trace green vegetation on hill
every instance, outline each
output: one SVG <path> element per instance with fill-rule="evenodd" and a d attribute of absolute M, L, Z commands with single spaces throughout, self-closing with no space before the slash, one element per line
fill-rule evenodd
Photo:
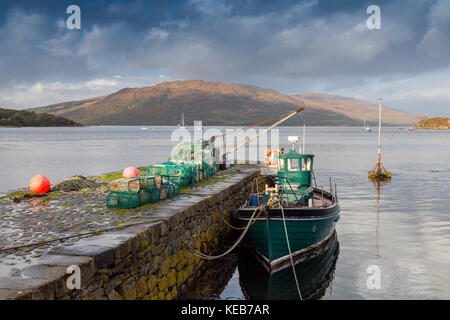
<path fill-rule="evenodd" d="M 0 127 L 45 127 L 68 126 L 80 126 L 80 124 L 66 118 L 49 114 L 43 113 L 37 113 L 30 111 L 26 111 L 0 108 Z"/>
<path fill-rule="evenodd" d="M 92 102 L 91 103 L 101 99 L 101 97 L 96 97 L 98 98 L 94 98 L 76 101 L 65 102 L 42 107 L 32 108 L 31 112 L 32 111 L 39 113 L 48 113 L 55 112 L 59 111 L 60 112 L 66 109 L 70 109 L 87 103 Z"/>
<path fill-rule="evenodd" d="M 426 129 L 445 130 L 449 130 L 450 128 L 450 118 L 440 117 L 435 117 L 437 118 L 432 118 L 424 120 L 421 120 L 416 126 L 417 129 Z"/>

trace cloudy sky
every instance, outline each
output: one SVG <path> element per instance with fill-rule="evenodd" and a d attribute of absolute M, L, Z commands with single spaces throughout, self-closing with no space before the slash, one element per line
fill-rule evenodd
<path fill-rule="evenodd" d="M 252 0 L 230 1 L 185 0 L 181 1 L 159 0 L 103 0 L 95 1 L 73 0 L 20 0 L 1 0 L 0 5 L 0 107 L 14 108 L 18 109 L 86 98 L 111 93 L 125 87 L 140 87 L 173 80 L 197 79 L 252 84 L 290 94 L 312 91 L 357 97 L 376 103 L 376 97 L 383 95 L 386 105 L 410 112 L 424 112 L 450 117 L 450 0 L 351 0 L 257 1 Z M 67 6 L 77 4 L 81 10 L 81 30 L 67 29 Z M 369 5 L 378 5 L 381 10 L 381 29 L 369 29 L 365 21 L 371 16 L 366 12 Z"/>

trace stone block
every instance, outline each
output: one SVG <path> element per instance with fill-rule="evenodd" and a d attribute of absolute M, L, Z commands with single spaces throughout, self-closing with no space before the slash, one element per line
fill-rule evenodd
<path fill-rule="evenodd" d="M 158 281 L 155 275 L 151 275 L 148 280 L 147 283 L 148 288 L 149 292 L 152 292 L 154 288 L 156 288 L 158 284 Z"/>
<path fill-rule="evenodd" d="M 101 269 L 112 265 L 114 261 L 114 249 L 111 247 L 102 246 L 98 245 L 86 245 L 82 244 L 68 247 L 60 246 L 53 248 L 49 251 L 49 254 L 57 255 L 64 256 L 62 255 L 71 256 L 84 256 L 93 258 L 97 269 Z"/>
<path fill-rule="evenodd" d="M 136 285 L 136 290 L 137 298 L 140 299 L 144 297 L 148 292 L 148 285 L 146 279 L 143 277 L 141 277 L 137 280 Z"/>
<path fill-rule="evenodd" d="M 124 300 L 134 300 L 137 298 L 136 285 L 136 280 L 134 277 L 130 277 L 132 278 L 125 279 L 122 284 L 118 287 L 118 291 Z"/>
<path fill-rule="evenodd" d="M 171 269 L 167 275 L 166 277 L 167 279 L 168 286 L 169 288 L 175 286 L 177 282 L 177 273 L 175 269 Z"/>
<path fill-rule="evenodd" d="M 113 290 L 107 294 L 108 301 L 109 300 L 123 300 L 122 296 L 115 290 Z"/>

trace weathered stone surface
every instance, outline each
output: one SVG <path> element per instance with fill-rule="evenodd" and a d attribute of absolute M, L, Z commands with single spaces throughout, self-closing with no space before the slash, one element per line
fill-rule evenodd
<path fill-rule="evenodd" d="M 142 277 L 138 279 L 136 283 L 136 291 L 137 297 L 138 299 L 142 299 L 148 292 L 148 285 L 146 279 L 143 277 Z"/>
<path fill-rule="evenodd" d="M 48 266 L 57 266 L 66 268 L 70 266 L 75 265 L 79 267 L 81 272 L 81 282 L 82 286 L 85 286 L 89 280 L 93 277 L 96 271 L 95 263 L 93 257 L 79 256 L 67 256 L 52 254 L 47 254 L 39 259 L 37 263 Z"/>
<path fill-rule="evenodd" d="M 151 292 L 155 289 L 158 284 L 158 281 L 155 275 L 151 275 L 149 278 L 148 282 L 147 283 L 149 292 Z"/>
<path fill-rule="evenodd" d="M 107 296 L 108 300 L 123 300 L 122 296 L 115 290 L 111 290 L 113 291 L 109 292 Z"/>
<path fill-rule="evenodd" d="M 50 250 L 49 254 L 57 255 L 76 256 L 82 256 L 93 257 L 95 262 L 96 267 L 99 269 L 113 265 L 114 259 L 114 250 L 112 247 L 108 247 L 99 245 L 87 245 L 81 244 L 73 246 L 69 247 L 64 247 L 62 246 L 56 247 Z"/>
<path fill-rule="evenodd" d="M 118 288 L 118 291 L 125 301 L 126 300 L 133 300 L 137 298 L 136 283 L 136 279 L 132 277 L 125 280 L 123 282 Z"/>
<path fill-rule="evenodd" d="M 123 226 L 123 230 L 110 231 L 79 239 L 73 239 L 53 244 L 18 251 L 10 255 L 0 254 L 0 270 L 7 270 L 0 274 L 0 298 L 11 299 L 166 299 L 176 299 L 192 286 L 199 274 L 205 271 L 205 264 L 203 260 L 191 254 L 179 238 L 207 254 L 212 254 L 214 250 L 222 251 L 220 244 L 229 237 L 230 231 L 218 217 L 215 209 L 216 205 L 222 214 L 228 218 L 232 209 L 240 205 L 250 191 L 252 178 L 257 175 L 257 170 L 251 169 L 238 174 L 233 170 L 220 172 L 227 179 L 217 183 L 204 186 L 193 186 L 191 191 L 174 198 L 131 210 L 117 210 L 109 208 L 97 217 L 88 214 L 94 223 L 90 226 L 84 223 L 87 212 L 72 215 L 71 209 L 66 209 L 69 213 L 65 217 L 82 217 L 84 227 L 79 229 L 80 233 L 95 230 L 96 223 L 107 211 L 105 223 L 99 221 L 98 226 L 111 224 Z M 78 265 L 82 273 L 82 290 L 67 290 L 65 282 L 68 276 L 65 272 L 68 265 Z M 17 260 L 21 258 L 28 264 L 25 269 Z M 24 271 L 31 277 L 25 280 L 22 276 Z M 126 226 L 127 221 L 137 223 L 141 224 Z M 95 193 L 89 193 L 89 199 L 95 198 Z M 72 228 L 77 222 L 70 221 Z M 45 235 L 41 234 L 39 240 L 44 239 Z M 64 225 L 55 221 L 54 225 Z M 49 229 L 54 226 L 48 223 Z"/>
<path fill-rule="evenodd" d="M 169 288 L 175 286 L 177 282 L 177 273 L 175 269 L 171 269 L 167 275 L 167 283 Z"/>
<path fill-rule="evenodd" d="M 125 276 L 121 273 L 109 279 L 109 280 L 106 285 L 106 290 L 107 292 L 115 288 L 121 284 L 122 283 Z"/>

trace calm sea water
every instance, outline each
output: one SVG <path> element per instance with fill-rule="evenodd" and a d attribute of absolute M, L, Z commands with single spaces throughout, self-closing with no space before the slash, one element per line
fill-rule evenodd
<path fill-rule="evenodd" d="M 330 176 L 336 180 L 341 208 L 341 219 L 336 226 L 339 246 L 335 254 L 329 254 L 306 266 L 299 266 L 299 279 L 302 286 L 322 285 L 319 296 L 325 299 L 450 299 L 450 169 L 450 131 L 421 131 L 411 132 L 397 128 L 384 128 L 382 162 L 393 174 L 392 181 L 380 187 L 379 196 L 376 186 L 367 179 L 367 171 L 375 165 L 377 158 L 377 130 L 367 134 L 358 128 L 312 127 L 307 129 L 307 152 L 315 154 L 315 171 L 318 184 L 328 188 Z M 145 131 L 136 126 L 118 127 L 99 127 L 77 128 L 0 128 L 0 193 L 19 187 L 26 186 L 33 175 L 41 173 L 47 175 L 53 183 L 74 174 L 93 175 L 119 170 L 129 165 L 142 166 L 167 159 L 175 142 L 170 139 L 174 127 L 150 127 Z M 283 281 L 264 274 L 245 273 L 246 266 L 251 263 L 239 258 L 240 264 L 232 273 L 228 282 L 217 294 L 223 299 L 244 298 L 244 292 L 255 292 L 254 285 L 265 281 L 271 283 L 272 291 L 283 290 L 274 285 Z M 370 289 L 367 284 L 373 266 L 380 271 L 380 289 Z M 281 142 L 287 142 L 287 136 L 300 134 L 301 128 L 283 127 L 279 130 Z M 315 276 L 329 280 L 315 283 Z"/>

